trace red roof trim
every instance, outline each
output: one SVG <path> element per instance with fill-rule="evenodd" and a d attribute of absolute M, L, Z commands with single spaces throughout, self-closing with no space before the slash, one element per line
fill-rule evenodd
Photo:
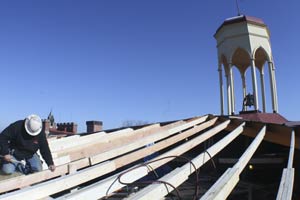
<path fill-rule="evenodd" d="M 240 16 L 233 17 L 231 18 L 227 18 L 217 30 L 215 34 L 217 34 L 222 27 L 227 25 L 232 24 L 243 22 L 247 22 L 253 24 L 261 26 L 266 27 L 266 26 L 262 19 L 255 17 L 242 15 Z"/>

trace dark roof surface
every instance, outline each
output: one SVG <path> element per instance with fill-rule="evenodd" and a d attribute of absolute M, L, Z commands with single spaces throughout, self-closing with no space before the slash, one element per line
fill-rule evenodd
<path fill-rule="evenodd" d="M 277 113 L 268 113 L 250 112 L 244 112 L 239 115 L 242 119 L 250 121 L 254 121 L 266 123 L 280 124 L 284 124 L 288 122 L 288 120 L 284 118 L 284 117 Z"/>
<path fill-rule="evenodd" d="M 224 26 L 231 24 L 233 24 L 246 21 L 252 24 L 254 24 L 262 26 L 266 26 L 262 19 L 255 17 L 243 15 L 239 15 L 241 16 L 237 16 L 230 18 L 225 19 L 225 20 L 222 24 L 217 30 L 216 33 Z"/>

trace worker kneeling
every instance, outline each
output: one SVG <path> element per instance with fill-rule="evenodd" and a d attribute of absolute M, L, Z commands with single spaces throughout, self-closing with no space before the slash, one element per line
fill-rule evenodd
<path fill-rule="evenodd" d="M 17 171 L 26 174 L 42 171 L 42 163 L 39 157 L 40 156 L 36 153 L 39 149 L 43 158 L 47 164 L 49 169 L 53 172 L 55 169 L 52 156 L 50 151 L 42 121 L 40 117 L 34 114 L 29 116 L 24 120 L 20 120 L 13 123 L 3 130 L 0 136 L 0 143 L 2 163 L 2 172 L 5 174 L 11 174 Z"/>

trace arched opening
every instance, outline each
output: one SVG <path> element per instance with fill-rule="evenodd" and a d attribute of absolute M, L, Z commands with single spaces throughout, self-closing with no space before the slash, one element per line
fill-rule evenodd
<path fill-rule="evenodd" d="M 272 86 L 271 84 L 271 87 L 266 87 L 266 83 L 270 83 L 269 80 L 270 74 L 266 73 L 265 72 L 265 66 L 268 60 L 270 60 L 270 59 L 267 53 L 264 48 L 260 47 L 254 52 L 254 56 L 255 64 L 258 70 L 259 78 L 260 81 L 258 81 L 258 90 L 260 106 L 261 107 L 263 112 L 267 112 L 267 95 L 265 94 L 271 94 L 270 89 Z"/>
<path fill-rule="evenodd" d="M 241 48 L 237 48 L 234 52 L 232 56 L 232 64 L 236 66 L 237 66 L 238 69 L 242 71 L 245 71 L 247 67 L 251 65 L 251 61 L 249 53 L 245 50 Z"/>
<path fill-rule="evenodd" d="M 249 92 L 248 93 L 249 89 L 248 87 L 249 85 L 251 86 L 253 84 L 249 84 L 246 82 L 250 79 L 248 79 L 246 73 L 247 69 L 251 64 L 250 54 L 244 49 L 239 47 L 234 52 L 231 59 L 232 61 L 232 65 L 233 65 L 238 69 L 240 77 L 240 79 L 235 80 L 235 87 L 238 87 L 234 90 L 237 91 L 238 91 L 235 96 L 236 96 L 235 100 L 236 100 L 237 109 L 240 111 L 245 110 L 245 108 L 243 105 L 244 100 L 246 96 Z M 237 72 L 232 72 L 235 73 Z"/>
<path fill-rule="evenodd" d="M 265 48 L 260 47 L 255 51 L 254 56 L 255 61 L 255 65 L 261 72 L 264 65 L 265 65 L 266 61 L 270 60 L 268 56 L 268 55 L 264 49 Z"/>
<path fill-rule="evenodd" d="M 236 66 L 234 65 L 232 69 L 233 78 L 234 92 L 234 100 L 236 111 L 237 112 L 242 111 L 243 107 L 243 106 L 244 92 L 243 94 L 244 88 L 243 90 L 244 86 L 243 83 L 242 74 L 241 70 Z"/>

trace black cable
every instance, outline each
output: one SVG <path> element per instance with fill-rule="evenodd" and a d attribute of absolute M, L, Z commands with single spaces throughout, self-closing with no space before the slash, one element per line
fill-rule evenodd
<path fill-rule="evenodd" d="M 204 151 L 209 155 L 210 159 L 212 162 L 214 168 L 216 171 L 217 168 L 213 159 L 213 158 L 207 150 Z"/>
<path fill-rule="evenodd" d="M 149 184 L 157 183 L 161 183 L 167 185 L 168 185 L 173 188 L 176 192 L 177 197 L 182 200 L 181 196 L 180 191 L 174 186 L 170 183 L 164 181 L 156 180 L 148 181 L 144 181 L 128 183 L 121 181 L 122 176 L 132 171 L 141 167 L 147 167 L 147 168 L 151 173 L 151 171 L 155 174 L 156 178 L 159 178 L 158 174 L 156 173 L 155 169 L 152 168 L 150 164 L 162 160 L 172 158 L 180 158 L 185 160 L 189 162 L 194 169 L 195 171 L 196 176 L 195 191 L 193 199 L 197 199 L 199 194 L 199 177 L 198 177 L 200 172 L 192 161 L 192 160 L 186 157 L 182 156 L 167 156 L 160 158 L 143 163 L 140 164 L 118 175 L 117 177 L 112 183 L 107 190 L 106 195 L 104 198 L 107 199 L 109 194 L 109 191 L 116 182 L 117 181 L 121 184 L 128 186 L 151 185 Z M 205 149 L 204 153 L 206 153 L 207 153 L 211 160 L 214 168 L 216 169 L 216 165 L 209 152 Z M 205 162 L 204 158 L 205 154 L 204 154 L 203 159 L 203 163 Z M 170 193 L 168 189 L 166 185 L 167 192 Z"/>
<path fill-rule="evenodd" d="M 168 156 L 164 157 L 150 161 L 143 163 L 119 175 L 118 178 L 119 183 L 126 185 L 134 185 L 143 184 L 160 183 L 164 183 L 171 186 L 176 192 L 179 199 L 181 199 L 179 190 L 171 184 L 163 181 L 142 181 L 135 183 L 126 183 L 121 181 L 121 177 L 125 174 L 138 168 L 142 166 L 146 166 L 149 170 L 149 166 L 153 169 L 149 164 L 165 159 L 172 158 L 181 158 L 188 161 L 194 169 L 197 175 L 198 173 L 198 171 L 195 165 L 190 159 L 183 156 Z M 194 200 L 197 195 L 198 197 L 198 176 L 196 176 L 195 194 Z M 156 177 L 158 177 L 158 176 L 154 170 Z"/>

